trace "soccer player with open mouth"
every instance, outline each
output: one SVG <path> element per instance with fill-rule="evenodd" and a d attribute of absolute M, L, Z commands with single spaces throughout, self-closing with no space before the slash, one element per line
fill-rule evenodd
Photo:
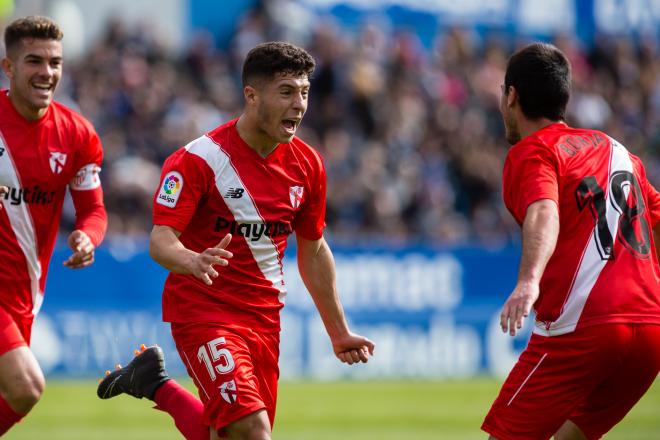
<path fill-rule="evenodd" d="M 373 341 L 350 332 L 336 289 L 334 259 L 323 235 L 325 220 L 326 175 L 320 154 L 294 135 L 307 108 L 314 59 L 304 50 L 288 43 L 274 42 L 257 45 L 247 54 L 242 73 L 245 107 L 241 116 L 224 124 L 175 152 L 166 160 L 155 198 L 150 250 L 153 258 L 170 271 L 163 293 L 163 319 L 170 324 L 177 349 L 199 392 L 200 401 L 166 375 L 160 347 L 145 348 L 126 366 L 108 374 L 98 387 L 98 397 L 109 398 L 122 393 L 151 399 L 174 418 L 176 426 L 187 439 L 270 439 L 275 413 L 277 392 L 280 320 L 285 294 L 282 261 L 289 234 L 296 233 L 299 272 L 319 311 L 338 360 L 350 364 L 367 362 L 374 349 Z"/>

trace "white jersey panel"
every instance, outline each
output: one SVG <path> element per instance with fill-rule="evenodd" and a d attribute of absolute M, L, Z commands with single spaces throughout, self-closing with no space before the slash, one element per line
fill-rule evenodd
<path fill-rule="evenodd" d="M 43 302 L 43 293 L 40 288 L 40 281 L 42 274 L 42 267 L 38 257 L 37 242 L 36 234 L 33 221 L 28 207 L 26 203 L 20 203 L 16 204 L 8 203 L 3 203 L 3 208 L 7 214 L 14 234 L 27 262 L 27 268 L 30 279 L 33 308 L 32 312 L 36 315 L 39 311 Z M 4 154 L 0 155 L 0 185 L 5 185 L 17 190 L 22 187 L 18 174 L 6 144 L 2 135 L 0 133 L 0 149 Z"/>
<path fill-rule="evenodd" d="M 576 327 L 588 298 L 601 272 L 609 260 L 601 258 L 601 251 L 598 241 L 592 237 L 583 252 L 582 258 L 575 274 L 570 290 L 559 317 L 548 326 L 543 322 L 536 321 L 534 333 L 546 336 L 553 336 L 573 332 Z M 614 203 L 610 198 L 610 180 L 615 172 L 622 171 L 633 173 L 633 164 L 627 149 L 615 140 L 610 138 L 611 146 L 610 167 L 605 192 L 607 225 L 610 231 L 611 237 L 617 237 L 620 213 L 616 208 Z M 597 233 L 596 229 L 599 225 L 594 225 L 594 237 Z"/>
<path fill-rule="evenodd" d="M 185 147 L 188 152 L 196 155 L 203 159 L 214 172 L 216 185 L 220 194 L 230 188 L 245 188 L 246 197 L 224 199 L 236 222 L 252 224 L 264 224 L 265 220 L 261 215 L 251 195 L 243 183 L 236 169 L 232 164 L 230 158 L 222 148 L 222 147 L 207 136 L 203 136 L 190 143 Z M 279 292 L 279 298 L 282 303 L 286 294 L 282 265 L 277 248 L 271 238 L 263 233 L 257 240 L 247 239 L 245 240 L 255 260 L 263 275 Z"/>

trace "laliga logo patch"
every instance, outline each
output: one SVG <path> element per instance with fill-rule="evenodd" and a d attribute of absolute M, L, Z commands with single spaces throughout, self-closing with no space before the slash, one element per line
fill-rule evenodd
<path fill-rule="evenodd" d="M 231 380 L 224 383 L 219 387 L 222 398 L 229 404 L 235 403 L 237 399 L 237 391 L 235 381 Z"/>
<path fill-rule="evenodd" d="M 167 174 L 164 179 L 161 187 L 157 196 L 156 202 L 162 205 L 173 208 L 177 202 L 183 186 L 183 178 L 180 173 L 173 171 Z"/>
<path fill-rule="evenodd" d="M 49 161 L 50 167 L 53 173 L 57 174 L 61 173 L 65 165 L 67 157 L 67 154 L 59 152 L 50 152 L 50 156 Z"/>
<path fill-rule="evenodd" d="M 181 187 L 180 178 L 173 174 L 174 175 L 168 175 L 164 182 L 163 189 L 168 195 L 175 195 L 179 191 Z"/>

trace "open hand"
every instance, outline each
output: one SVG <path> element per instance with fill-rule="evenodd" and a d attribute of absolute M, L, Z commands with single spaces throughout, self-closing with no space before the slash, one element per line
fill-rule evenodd
<path fill-rule="evenodd" d="M 522 328 L 524 320 L 529 314 L 533 305 L 539 297 L 539 287 L 538 283 L 530 282 L 519 282 L 505 303 L 502 310 L 500 318 L 500 324 L 503 332 L 506 333 L 508 331 L 511 336 L 515 336 L 518 330 Z"/>
<path fill-rule="evenodd" d="M 6 186 L 0 186 L 0 210 L 4 209 L 3 208 L 3 206 L 2 199 L 3 199 L 5 194 L 9 192 L 9 188 Z"/>
<path fill-rule="evenodd" d="M 215 265 L 226 266 L 229 264 L 228 259 L 232 258 L 233 254 L 226 249 L 232 238 L 232 234 L 227 234 L 215 247 L 209 248 L 198 254 L 193 257 L 191 271 L 194 276 L 200 279 L 207 285 L 212 285 L 213 282 L 212 278 L 217 278 L 220 274 L 212 267 Z"/>

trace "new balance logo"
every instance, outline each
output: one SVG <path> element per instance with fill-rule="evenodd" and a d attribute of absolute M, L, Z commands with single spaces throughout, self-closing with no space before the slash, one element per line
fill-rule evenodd
<path fill-rule="evenodd" d="M 242 198 L 243 194 L 245 190 L 242 188 L 229 188 L 229 190 L 225 193 L 224 198 L 230 198 L 235 199 Z"/>

